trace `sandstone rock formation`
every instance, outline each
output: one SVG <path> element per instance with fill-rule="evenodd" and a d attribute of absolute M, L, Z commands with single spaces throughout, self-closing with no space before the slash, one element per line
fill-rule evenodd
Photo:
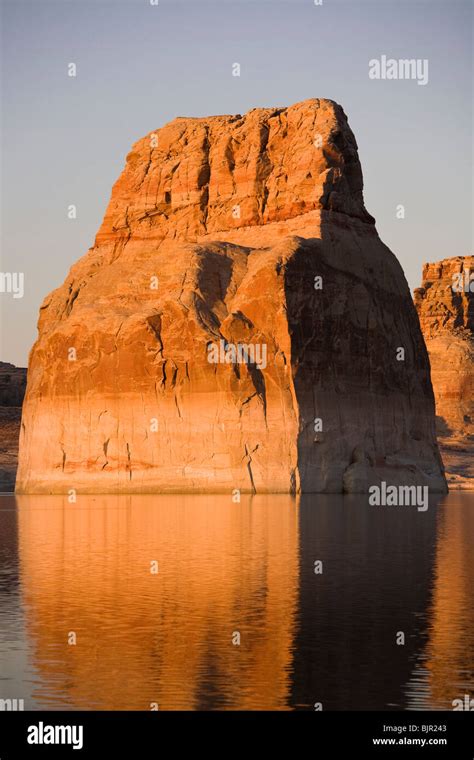
<path fill-rule="evenodd" d="M 93 248 L 71 270 L 64 284 L 45 299 L 41 308 L 38 339 L 31 354 L 21 436 L 18 492 L 212 491 L 362 492 L 372 483 L 425 484 L 440 492 L 447 488 L 435 437 L 434 406 L 427 355 L 414 307 L 401 267 L 377 235 L 373 219 L 364 208 L 357 146 L 342 108 L 332 101 L 312 99 L 288 108 L 255 109 L 242 117 L 179 118 L 135 143 L 117 183 Z"/>
<path fill-rule="evenodd" d="M 474 488 L 474 256 L 458 256 L 427 264 L 423 268 L 422 287 L 415 290 L 414 298 L 431 363 L 431 374 L 436 404 L 437 430 L 442 449 L 442 454 L 448 473 L 448 482 L 450 487 Z"/>
<path fill-rule="evenodd" d="M 14 490 L 18 456 L 18 444 L 20 429 L 21 409 L 26 387 L 26 369 L 16 367 L 9 363 L 0 362 L 0 491 L 4 492 Z"/>

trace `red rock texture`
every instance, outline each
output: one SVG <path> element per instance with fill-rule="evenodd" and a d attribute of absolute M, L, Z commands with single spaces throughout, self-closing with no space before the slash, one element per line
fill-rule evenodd
<path fill-rule="evenodd" d="M 415 290 L 414 298 L 431 363 L 431 374 L 436 404 L 437 430 L 448 475 L 449 487 L 474 488 L 474 284 L 474 256 L 457 256 L 423 266 L 422 287 Z"/>
<path fill-rule="evenodd" d="M 64 284 L 42 303 L 38 338 L 31 352 L 27 395 L 24 408 L 17 490 L 26 492 L 203 491 L 359 492 L 382 480 L 402 484 L 425 484 L 440 492 L 446 488 L 434 430 L 434 406 L 427 355 L 413 303 L 400 264 L 381 241 L 363 203 L 361 170 L 355 141 L 342 108 L 331 101 L 314 99 L 283 109 L 255 109 L 246 115 L 177 120 L 137 142 L 116 185 L 93 248 L 72 268 Z M 209 363 L 209 348 L 220 343 L 266 348 L 265 363 Z M 399 348 L 405 351 L 404 361 L 396 360 Z"/>
<path fill-rule="evenodd" d="M 96 245 L 100 247 L 106 242 L 119 243 L 131 238 L 148 242 L 179 239 L 193 241 L 203 236 L 218 241 L 222 232 L 234 242 L 251 242 L 240 234 L 248 228 L 268 227 L 267 240 L 274 242 L 275 229 L 267 225 L 298 219 L 298 227 L 283 224 L 275 230 L 296 232 L 301 230 L 305 214 L 323 209 L 338 211 L 368 222 L 374 222 L 363 206 L 362 189 L 362 174 L 357 154 L 357 146 L 341 107 L 327 101 L 315 100 L 297 104 L 291 108 L 254 109 L 244 116 L 219 116 L 207 118 L 180 118 L 139 140 L 128 155 L 125 169 L 113 189 L 112 197 L 96 239 Z M 228 234 L 238 230 L 237 237 Z"/>
<path fill-rule="evenodd" d="M 414 298 L 422 330 L 430 356 L 432 380 L 435 394 L 438 429 L 441 434 L 458 433 L 465 435 L 474 434 L 474 256 L 447 258 L 439 262 L 423 265 L 422 287 L 415 290 Z"/>

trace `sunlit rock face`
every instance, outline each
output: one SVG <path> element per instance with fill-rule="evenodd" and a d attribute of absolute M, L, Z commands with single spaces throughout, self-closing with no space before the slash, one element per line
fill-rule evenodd
<path fill-rule="evenodd" d="M 422 484 L 440 492 L 447 488 L 435 438 L 434 407 L 427 354 L 413 303 L 400 265 L 378 236 L 372 218 L 364 208 L 357 146 L 342 108 L 331 101 L 314 99 L 286 108 L 253 110 L 242 117 L 179 118 L 135 143 L 117 183 L 93 247 L 71 270 L 64 284 L 45 299 L 41 308 L 38 339 L 31 353 L 27 395 L 24 408 L 17 489 L 21 492 L 154 492 L 204 491 L 363 492 L 373 483 Z"/>
<path fill-rule="evenodd" d="M 415 290 L 414 298 L 430 359 L 432 380 L 436 406 L 436 426 L 450 489 L 473 489 L 474 475 L 474 256 L 458 256 L 423 265 L 422 287 Z"/>
<path fill-rule="evenodd" d="M 474 434 L 474 256 L 448 258 L 438 262 L 427 264 L 423 267 L 422 286 L 415 291 L 415 302 L 430 358 L 432 379 L 436 402 L 437 423 L 440 435 L 459 434 L 467 436 Z"/>

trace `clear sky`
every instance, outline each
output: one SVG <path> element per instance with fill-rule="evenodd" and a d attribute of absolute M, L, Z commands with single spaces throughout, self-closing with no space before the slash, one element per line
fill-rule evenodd
<path fill-rule="evenodd" d="M 71 265 L 91 247 L 111 193 L 132 142 L 177 116 L 200 116 L 224 113 L 243 113 L 252 107 L 285 106 L 312 97 L 332 98 L 343 106 L 356 137 L 364 175 L 366 208 L 376 217 L 379 235 L 400 260 L 411 288 L 420 284 L 422 263 L 472 252 L 472 3 L 468 0 L 324 0 L 320 7 L 311 0 L 221 0 L 217 2 L 162 0 L 155 6 L 144 0 L 2 0 L 1 272 L 25 272 L 25 296 L 20 300 L 1 293 L 0 359 L 25 366 L 35 336 L 39 305 L 47 293 L 62 283 Z M 428 59 L 429 83 L 423 86 L 412 80 L 373 80 L 368 77 L 370 59 L 382 57 Z M 78 218 L 72 221 L 66 216 L 69 204 L 77 205 Z M 77 78 L 66 75 L 69 62 L 77 64 Z M 241 63 L 241 77 L 232 77 L 232 63 Z M 405 206 L 405 220 L 395 217 L 398 203 Z"/>

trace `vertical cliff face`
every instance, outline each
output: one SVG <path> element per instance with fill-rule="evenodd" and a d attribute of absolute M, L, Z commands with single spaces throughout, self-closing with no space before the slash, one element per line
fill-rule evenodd
<path fill-rule="evenodd" d="M 472 462 L 474 451 L 474 256 L 458 256 L 427 264 L 423 267 L 422 286 L 415 290 L 414 298 L 431 363 L 431 374 L 436 404 L 437 431 L 442 444 L 443 456 L 449 474 L 448 481 L 451 487 L 472 487 L 474 468 Z"/>
<path fill-rule="evenodd" d="M 474 434 L 474 256 L 448 258 L 435 263 L 426 264 L 423 269 L 422 287 L 415 290 L 414 298 L 424 336 L 430 356 L 432 380 L 435 394 L 438 430 L 441 435 L 459 434 L 466 436 Z"/>
<path fill-rule="evenodd" d="M 397 260 L 380 240 L 362 199 L 362 175 L 355 141 L 342 108 L 331 101 L 314 99 L 283 109 L 255 109 L 245 115 L 177 120 L 137 142 L 128 156 L 93 247 L 72 269 L 64 284 L 44 301 L 41 309 L 38 340 L 32 350 L 22 428 L 17 490 L 38 492 L 95 491 L 308 491 L 321 492 L 362 491 L 381 480 L 402 484 L 428 484 L 434 491 L 446 489 L 434 432 L 434 405 L 426 350 L 405 278 Z"/>

